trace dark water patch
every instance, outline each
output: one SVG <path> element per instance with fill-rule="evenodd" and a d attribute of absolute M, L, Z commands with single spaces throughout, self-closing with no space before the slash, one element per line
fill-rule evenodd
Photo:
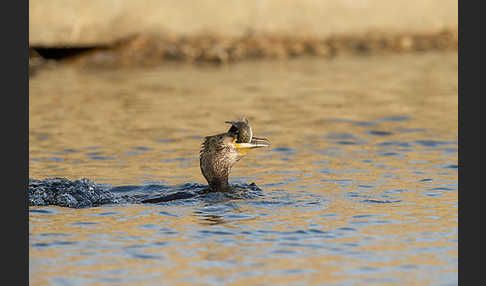
<path fill-rule="evenodd" d="M 320 249 L 324 247 L 322 245 L 307 243 L 288 242 L 281 242 L 277 244 L 279 245 L 277 246 L 290 247 L 300 248 L 315 249 Z M 295 240 L 299 240 L 299 238 L 295 238 Z"/>
<path fill-rule="evenodd" d="M 296 150 L 294 148 L 282 147 L 276 147 L 278 148 L 273 148 L 272 147 L 271 152 L 276 152 L 283 156 L 283 157 L 280 158 L 280 160 L 285 161 L 289 161 L 293 160 L 288 156 L 292 156 L 296 154 Z"/>
<path fill-rule="evenodd" d="M 162 234 L 171 236 L 172 235 L 179 235 L 179 233 L 173 230 L 165 228 L 161 229 L 160 228 L 160 233 L 162 233 Z"/>
<path fill-rule="evenodd" d="M 34 243 L 29 245 L 32 247 L 38 247 L 40 248 L 47 247 L 50 245 L 47 243 Z"/>
<path fill-rule="evenodd" d="M 357 230 L 356 228 L 346 227 L 339 227 L 341 228 L 337 228 L 337 230 L 346 231 L 357 231 Z"/>
<path fill-rule="evenodd" d="M 135 146 L 137 147 L 133 147 L 133 149 L 141 151 L 149 151 L 153 149 L 149 147 L 139 146 Z"/>
<path fill-rule="evenodd" d="M 64 149 L 63 152 L 66 153 L 71 153 L 80 152 L 78 150 L 69 148 L 68 149 Z"/>
<path fill-rule="evenodd" d="M 327 139 L 336 140 L 347 140 L 356 141 L 359 139 L 352 134 L 348 133 L 328 133 L 326 136 Z"/>
<path fill-rule="evenodd" d="M 423 132 L 427 130 L 424 128 L 407 128 L 399 127 L 395 129 L 397 132 L 402 133 L 412 133 Z"/>
<path fill-rule="evenodd" d="M 144 224 L 137 227 L 140 227 L 138 228 L 147 229 L 159 229 L 160 226 L 155 224 Z"/>
<path fill-rule="evenodd" d="M 427 190 L 440 191 L 457 191 L 457 189 L 456 188 L 440 187 L 436 187 L 434 188 L 430 188 Z"/>
<path fill-rule="evenodd" d="M 283 147 L 279 147 L 277 148 L 273 148 L 272 151 L 279 152 L 291 152 L 295 150 L 293 148 Z"/>
<path fill-rule="evenodd" d="M 320 179 L 321 182 L 329 182 L 341 185 L 350 185 L 353 181 L 353 179 Z"/>
<path fill-rule="evenodd" d="M 392 132 L 386 131 L 370 130 L 371 131 L 366 131 L 367 134 L 378 136 L 389 136 L 393 134 Z"/>
<path fill-rule="evenodd" d="M 138 190 L 140 190 L 141 186 L 132 186 L 128 185 L 126 186 L 117 186 L 110 189 L 111 192 L 118 193 L 123 193 L 132 192 Z"/>
<path fill-rule="evenodd" d="M 376 267 L 374 267 L 364 266 L 359 268 L 352 272 L 354 273 L 369 272 L 373 272 L 380 271 L 380 268 Z M 377 282 L 376 280 L 375 282 Z"/>
<path fill-rule="evenodd" d="M 330 161 L 328 160 L 320 160 L 316 161 L 313 161 L 312 164 L 319 165 L 325 165 L 329 164 Z"/>
<path fill-rule="evenodd" d="M 93 156 L 101 155 L 104 153 L 100 152 L 88 152 L 90 153 L 86 153 L 86 155 Z"/>
<path fill-rule="evenodd" d="M 372 214 L 367 214 L 363 215 L 357 215 L 350 217 L 355 219 L 364 218 L 370 218 L 379 216 L 380 215 Z"/>
<path fill-rule="evenodd" d="M 178 215 L 170 213 L 165 211 L 161 211 L 161 212 L 156 213 L 164 216 L 175 217 L 181 217 L 181 215 Z"/>
<path fill-rule="evenodd" d="M 382 193 L 387 194 L 397 194 L 405 192 L 409 192 L 408 190 L 402 189 L 395 189 L 393 190 L 387 190 Z"/>
<path fill-rule="evenodd" d="M 151 244 L 153 246 L 165 246 L 169 245 L 169 242 L 167 241 L 158 241 Z"/>
<path fill-rule="evenodd" d="M 74 222 L 76 223 L 71 223 L 71 225 L 75 226 L 79 226 L 94 225 L 100 225 L 100 223 L 94 222 Z"/>
<path fill-rule="evenodd" d="M 101 146 L 90 146 L 83 148 L 86 150 L 95 150 L 100 149 L 103 147 Z"/>
<path fill-rule="evenodd" d="M 397 221 L 382 220 L 375 220 L 377 221 L 373 221 L 373 223 L 378 224 L 386 224 L 394 222 L 395 222 Z"/>
<path fill-rule="evenodd" d="M 353 123 L 357 126 L 373 126 L 376 124 L 372 122 L 362 121 L 357 121 Z"/>
<path fill-rule="evenodd" d="M 225 231 L 211 230 L 202 230 L 198 232 L 205 236 L 221 236 L 219 235 L 230 236 L 235 235 L 234 233 Z"/>
<path fill-rule="evenodd" d="M 36 247 L 43 248 L 50 247 L 63 246 L 70 245 L 74 245 L 78 244 L 78 242 L 70 241 L 52 241 L 54 242 L 45 243 L 47 242 L 42 242 L 30 244 L 31 247 Z"/>
<path fill-rule="evenodd" d="M 385 153 L 380 153 L 377 155 L 382 156 L 402 156 L 404 155 L 394 152 L 383 152 Z"/>
<path fill-rule="evenodd" d="M 315 272 L 315 270 L 305 269 L 283 269 L 285 270 L 281 270 L 278 272 L 285 275 L 289 275 L 302 274 Z"/>
<path fill-rule="evenodd" d="M 407 121 L 411 119 L 409 116 L 403 115 L 394 115 L 396 116 L 391 116 L 382 118 L 377 121 L 381 121 L 396 122 L 401 121 Z"/>
<path fill-rule="evenodd" d="M 29 213 L 40 214 L 53 214 L 58 212 L 56 212 L 51 210 L 43 209 L 29 209 Z"/>
<path fill-rule="evenodd" d="M 458 149 L 456 148 L 442 148 L 441 150 L 446 153 L 448 154 L 449 153 L 457 153 L 458 151 Z"/>
<path fill-rule="evenodd" d="M 92 215 L 101 216 L 105 216 L 118 215 L 123 213 L 120 212 L 105 212 L 101 213 L 95 214 Z"/>
<path fill-rule="evenodd" d="M 407 142 L 395 141 L 386 141 L 376 145 L 381 146 L 387 147 L 385 146 L 400 147 L 407 148 L 412 146 L 413 145 Z"/>
<path fill-rule="evenodd" d="M 370 188 L 374 188 L 374 186 L 364 185 L 358 185 L 355 187 L 369 189 Z"/>
<path fill-rule="evenodd" d="M 127 151 L 123 153 L 127 156 L 135 156 L 140 154 L 140 152 L 132 151 Z"/>
<path fill-rule="evenodd" d="M 71 245 L 74 245 L 79 243 L 75 241 L 55 241 L 51 243 L 54 246 Z"/>
<path fill-rule="evenodd" d="M 275 187 L 284 185 L 288 185 L 288 183 L 279 182 L 277 183 L 273 183 L 263 184 L 264 187 Z"/>
<path fill-rule="evenodd" d="M 447 165 L 442 167 L 442 168 L 449 169 L 458 169 L 458 165 L 456 164 L 450 164 L 452 165 Z"/>
<path fill-rule="evenodd" d="M 58 157 L 43 157 L 39 158 L 30 158 L 30 161 L 37 162 L 62 162 L 66 161 L 62 158 Z M 52 165 L 50 166 L 54 167 L 57 165 Z"/>
<path fill-rule="evenodd" d="M 338 141 L 336 142 L 335 143 L 335 144 L 344 145 L 359 145 L 362 143 L 351 141 Z"/>
<path fill-rule="evenodd" d="M 359 145 L 364 144 L 364 141 L 363 141 L 351 134 L 347 133 L 330 133 L 326 135 L 326 138 L 330 140 L 335 144 L 342 145 Z"/>
<path fill-rule="evenodd" d="M 445 145 L 457 145 L 457 143 L 455 142 L 442 141 L 434 140 L 415 140 L 417 141 L 413 141 L 418 145 L 429 147 L 437 147 Z"/>
<path fill-rule="evenodd" d="M 88 159 L 97 160 L 115 160 L 115 158 L 110 156 L 92 156 L 87 158 L 90 158 Z"/>
<path fill-rule="evenodd" d="M 418 181 L 419 182 L 430 182 L 434 180 L 430 178 L 429 178 L 425 178 Z"/>
<path fill-rule="evenodd" d="M 157 142 L 164 143 L 172 142 L 174 140 L 170 139 L 156 139 Z"/>
<path fill-rule="evenodd" d="M 402 201 L 403 200 L 385 200 L 369 199 L 365 199 L 367 200 L 363 200 L 360 202 L 366 203 L 383 204 L 394 203 L 398 203 Z"/>
<path fill-rule="evenodd" d="M 298 236 L 308 233 L 304 230 L 296 230 L 294 231 L 288 231 L 280 232 L 280 234 L 287 235 L 298 235 Z"/>
<path fill-rule="evenodd" d="M 385 217 L 390 215 L 387 214 L 364 214 L 360 215 L 355 215 L 350 218 L 352 218 L 357 219 L 364 218 L 368 218 Z"/>
<path fill-rule="evenodd" d="M 308 229 L 307 231 L 312 234 L 327 234 L 331 233 L 329 231 L 325 231 L 317 229 Z"/>
<path fill-rule="evenodd" d="M 129 255 L 133 258 L 141 259 L 145 260 L 149 260 L 156 259 L 154 260 L 162 259 L 162 257 L 157 255 L 148 254 L 138 253 L 134 252 L 136 253 L 130 253 Z"/>
<path fill-rule="evenodd" d="M 63 237 L 68 236 L 68 234 L 60 233 L 43 233 L 41 234 L 40 235 L 40 236 L 45 237 L 50 237 L 65 236 Z"/>

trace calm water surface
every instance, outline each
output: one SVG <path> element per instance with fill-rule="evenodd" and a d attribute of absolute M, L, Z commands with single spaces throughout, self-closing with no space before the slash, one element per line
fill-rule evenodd
<path fill-rule="evenodd" d="M 42 71 L 30 80 L 30 178 L 63 177 L 74 179 L 85 177 L 111 187 L 156 185 L 168 190 L 190 183 L 206 183 L 200 173 L 198 155 L 202 138 L 229 129 L 224 122 L 247 114 L 256 136 L 270 138 L 272 148 L 255 150 L 235 166 L 230 177 L 230 183 L 256 183 L 263 191 L 246 199 L 228 200 L 215 198 L 183 200 L 151 205 L 113 205 L 82 209 L 51 207 L 29 207 L 30 285 L 457 285 L 458 256 L 457 75 L 457 53 L 423 53 L 425 54 L 337 58 L 332 60 L 302 59 L 288 61 L 248 62 L 221 67 L 173 65 L 147 70 L 92 70 L 63 67 Z"/>

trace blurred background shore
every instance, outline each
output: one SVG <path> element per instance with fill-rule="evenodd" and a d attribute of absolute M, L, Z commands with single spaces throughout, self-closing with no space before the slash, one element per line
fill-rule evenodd
<path fill-rule="evenodd" d="M 87 0 L 62 1 L 58 0 L 47 1 L 31 0 L 29 4 L 29 44 L 31 49 L 30 68 L 39 67 L 48 60 L 62 61 L 84 66 L 136 66 L 157 65 L 167 61 L 227 63 L 246 59 L 265 58 L 284 59 L 304 55 L 327 57 L 348 53 L 365 54 L 387 52 L 406 52 L 457 49 L 458 37 L 458 14 L 457 1 L 445 0 L 412 1 L 399 0 L 393 1 L 377 0 L 343 1 L 339 0 L 323 1 L 312 0 L 292 1 L 288 0 L 246 1 L 230 1 L 216 0 L 200 2 L 195 1 L 151 0 L 142 1 L 112 0 L 101 1 Z"/>

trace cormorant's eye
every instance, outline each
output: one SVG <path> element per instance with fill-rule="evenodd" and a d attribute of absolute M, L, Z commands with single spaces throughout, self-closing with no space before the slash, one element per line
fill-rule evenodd
<path fill-rule="evenodd" d="M 243 139 L 239 131 L 236 133 L 237 137 L 237 142 L 240 143 L 244 143 L 243 140 Z"/>

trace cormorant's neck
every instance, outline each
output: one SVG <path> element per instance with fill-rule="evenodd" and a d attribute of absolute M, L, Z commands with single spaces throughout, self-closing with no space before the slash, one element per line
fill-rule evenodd
<path fill-rule="evenodd" d="M 234 139 L 226 133 L 222 134 L 206 137 L 202 145 L 202 148 L 200 154 L 200 167 L 202 173 L 209 185 L 210 190 L 216 192 L 229 190 L 229 186 L 228 179 L 231 167 L 237 160 L 238 155 L 231 144 Z"/>
<path fill-rule="evenodd" d="M 228 177 L 227 175 L 219 177 L 210 179 L 210 181 L 208 181 L 209 187 L 212 190 L 210 191 L 219 192 L 223 192 L 229 190 L 229 186 Z"/>

